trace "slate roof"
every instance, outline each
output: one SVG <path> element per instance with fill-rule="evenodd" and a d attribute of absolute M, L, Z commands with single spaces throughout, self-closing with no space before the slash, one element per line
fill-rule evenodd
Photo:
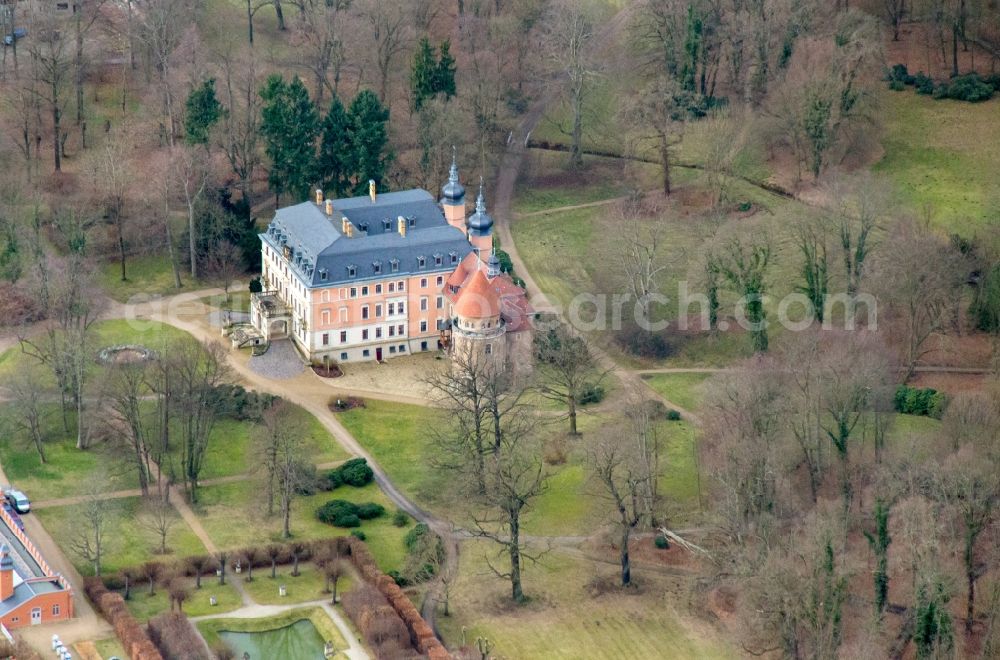
<path fill-rule="evenodd" d="M 334 214 L 328 217 L 322 206 L 307 202 L 279 209 L 261 240 L 280 252 L 286 246 L 292 251 L 292 267 L 307 284 L 317 287 L 418 274 L 450 271 L 473 249 L 462 231 L 448 224 L 433 197 L 427 191 L 416 189 L 379 194 L 374 204 L 368 196 L 333 200 Z M 354 226 L 354 236 L 350 238 L 341 233 L 342 220 L 345 216 Z M 398 220 L 402 216 L 407 224 L 406 237 L 398 233 Z M 423 268 L 418 264 L 421 257 L 425 260 Z M 441 257 L 441 266 L 436 265 L 437 256 Z"/>

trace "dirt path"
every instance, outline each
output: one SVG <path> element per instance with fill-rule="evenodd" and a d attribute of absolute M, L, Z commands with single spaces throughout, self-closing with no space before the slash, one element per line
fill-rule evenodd
<path fill-rule="evenodd" d="M 524 213 L 513 213 L 518 219 L 532 217 L 541 216 L 588 208 L 610 205 L 624 201 L 629 198 L 625 197 L 618 197 L 614 198 L 580 204 L 544 209 L 536 211 Z"/>

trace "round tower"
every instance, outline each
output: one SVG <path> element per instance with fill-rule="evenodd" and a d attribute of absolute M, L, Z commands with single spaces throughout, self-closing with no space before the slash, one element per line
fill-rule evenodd
<path fill-rule="evenodd" d="M 483 184 L 481 180 L 479 193 L 476 202 L 475 212 L 470 216 L 466 222 L 470 242 L 480 255 L 488 254 L 492 249 L 492 235 L 493 219 L 487 212 L 483 192 Z"/>
<path fill-rule="evenodd" d="M 466 212 L 465 197 L 465 190 L 459 180 L 456 155 L 453 146 L 453 158 L 447 183 L 442 186 L 440 203 L 445 217 L 449 224 L 458 228 L 466 233 L 465 221 Z"/>
<path fill-rule="evenodd" d="M 453 309 L 452 347 L 453 355 L 456 359 L 468 362 L 487 360 L 492 364 L 502 366 L 506 360 L 506 328 L 501 316 L 501 305 L 499 295 L 482 270 L 477 270 L 470 279 L 469 283 L 462 289 Z"/>

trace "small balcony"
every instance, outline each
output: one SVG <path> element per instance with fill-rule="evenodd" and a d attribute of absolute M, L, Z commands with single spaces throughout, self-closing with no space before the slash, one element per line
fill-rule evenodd
<path fill-rule="evenodd" d="M 258 312 L 262 318 L 269 319 L 291 318 L 291 312 L 281 299 L 278 291 L 261 291 L 263 292 L 251 294 L 251 306 Z"/>

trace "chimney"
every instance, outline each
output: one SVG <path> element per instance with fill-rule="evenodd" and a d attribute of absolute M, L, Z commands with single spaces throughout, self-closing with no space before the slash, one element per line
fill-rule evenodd
<path fill-rule="evenodd" d="M 398 216 L 397 222 L 398 224 L 398 233 L 403 237 L 405 237 L 407 232 L 407 222 L 406 218 L 402 216 Z"/>
<path fill-rule="evenodd" d="M 353 224 L 348 221 L 346 223 L 345 235 L 349 238 L 353 238 L 353 232 L 354 228 Z"/>
<path fill-rule="evenodd" d="M 315 190 L 315 203 L 318 205 L 322 205 L 324 200 L 323 191 L 320 187 Z"/>
<path fill-rule="evenodd" d="M 6 600 L 12 596 L 14 592 L 14 581 L 13 577 L 14 565 L 9 548 L 6 544 L 0 545 L 0 601 Z"/>
<path fill-rule="evenodd" d="M 334 209 L 333 205 L 333 201 L 328 198 L 325 202 L 325 214 L 332 217 Z"/>
<path fill-rule="evenodd" d="M 342 216 L 342 226 L 341 233 L 346 235 L 348 233 L 350 222 L 346 216 Z"/>
<path fill-rule="evenodd" d="M 369 195 L 372 203 L 376 203 L 376 185 L 374 180 L 370 178 L 369 182 Z"/>

